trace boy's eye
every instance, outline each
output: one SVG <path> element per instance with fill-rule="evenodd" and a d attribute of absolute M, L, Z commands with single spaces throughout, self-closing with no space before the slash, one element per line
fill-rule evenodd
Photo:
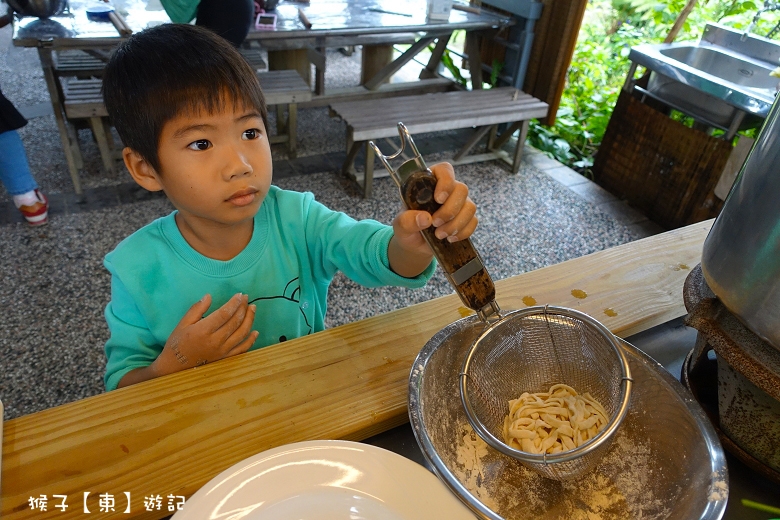
<path fill-rule="evenodd" d="M 209 149 L 211 145 L 210 141 L 206 140 L 199 140 L 189 143 L 188 148 L 196 151 L 203 151 Z"/>
<path fill-rule="evenodd" d="M 241 137 L 245 140 L 252 140 L 257 139 L 260 137 L 261 133 L 259 129 L 256 128 L 250 129 L 244 131 Z"/>

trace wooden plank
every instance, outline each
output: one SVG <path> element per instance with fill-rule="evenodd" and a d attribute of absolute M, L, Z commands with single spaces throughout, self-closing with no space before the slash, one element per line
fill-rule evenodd
<path fill-rule="evenodd" d="M 407 96 L 403 98 L 398 98 L 396 104 L 391 100 L 386 100 L 382 103 L 371 103 L 359 102 L 352 104 L 335 104 L 331 107 L 344 118 L 347 122 L 361 125 L 371 121 L 387 119 L 399 113 L 425 114 L 462 113 L 478 113 L 482 110 L 500 108 L 521 110 L 527 107 L 538 106 L 547 106 L 542 102 L 530 97 L 523 97 L 513 101 L 511 98 L 485 98 L 481 96 L 458 98 L 448 97 L 432 94 L 420 96 Z"/>
<path fill-rule="evenodd" d="M 145 512 L 142 498 L 152 494 L 189 496 L 219 472 L 253 454 L 283 444 L 310 439 L 343 439 L 360 440 L 407 421 L 407 385 L 411 364 L 422 346 L 441 328 L 467 314 L 456 295 L 450 295 L 186 371 L 8 421 L 4 428 L 2 478 L 2 518 L 12 520 L 38 517 L 27 505 L 30 496 L 68 494 L 71 505 L 65 512 L 57 512 L 57 518 L 82 518 L 81 500 L 84 492 L 121 494 L 131 492 L 132 514 L 106 514 L 99 518 L 160 518 L 169 512 Z M 703 241 L 713 221 L 707 221 L 496 282 L 498 302 L 505 309 L 525 307 L 525 301 L 571 307 L 590 314 L 623 337 L 685 315 L 681 288 L 690 268 L 700 262 Z"/>
<path fill-rule="evenodd" d="M 102 75 L 106 62 L 98 58 L 79 50 L 70 50 L 68 51 L 59 51 L 54 54 L 54 68 L 55 72 L 58 76 L 69 75 L 81 75 L 98 76 Z"/>
<path fill-rule="evenodd" d="M 430 121 L 423 121 L 419 122 L 409 118 L 399 118 L 392 122 L 388 121 L 386 126 L 367 129 L 354 129 L 354 139 L 359 141 L 397 135 L 397 121 L 403 121 L 411 133 L 419 133 L 439 131 L 476 126 L 492 125 L 537 117 L 546 109 L 542 108 L 538 113 L 525 113 L 516 117 L 507 117 L 508 114 L 503 113 L 475 115 L 462 119 L 437 119 Z"/>
<path fill-rule="evenodd" d="M 362 129 L 386 125 L 388 121 L 405 119 L 413 119 L 421 122 L 454 119 L 467 120 L 473 117 L 488 114 L 503 114 L 507 120 L 521 119 L 528 114 L 534 114 L 527 117 L 536 117 L 538 113 L 547 110 L 546 103 L 535 101 L 485 104 L 477 103 L 473 106 L 443 105 L 432 99 L 428 100 L 420 99 L 417 104 L 398 107 L 396 110 L 379 113 L 369 107 L 365 107 L 371 112 L 357 112 L 345 115 L 343 119 L 351 126 Z"/>
<path fill-rule="evenodd" d="M 276 70 L 258 73 L 257 75 L 267 103 L 268 105 L 287 104 L 311 101 L 312 93 L 310 88 L 297 71 L 293 70 Z"/>
<path fill-rule="evenodd" d="M 65 105 L 65 110 L 66 114 L 69 119 L 74 119 L 98 117 L 109 117 L 105 107 L 102 103 L 82 103 L 84 104 Z"/>
<path fill-rule="evenodd" d="M 471 99 L 479 99 L 483 98 L 488 99 L 507 98 L 511 98 L 516 90 L 509 87 L 502 88 L 474 91 L 455 90 L 442 93 L 437 93 L 437 97 L 444 99 L 460 100 Z M 353 101 L 345 104 L 349 106 L 360 106 L 361 101 Z M 379 104 L 387 103 L 389 100 L 382 100 Z M 526 94 L 519 91 L 518 97 Z M 406 96 L 410 99 L 416 99 L 412 96 Z M 339 104 L 337 101 L 334 106 Z M 367 102 L 363 101 L 364 105 Z M 433 94 L 428 95 L 432 96 Z"/>
<path fill-rule="evenodd" d="M 521 106 L 526 103 L 539 103 L 541 101 L 513 89 L 496 89 L 500 92 L 485 94 L 491 90 L 467 91 L 460 91 L 410 96 L 406 96 L 402 98 L 378 100 L 373 102 L 357 101 L 342 103 L 332 103 L 330 108 L 339 113 L 344 115 L 345 119 L 363 116 L 381 117 L 389 111 L 395 112 L 406 109 L 415 112 L 422 110 L 429 112 L 438 112 L 445 109 L 453 109 L 461 111 L 479 111 L 482 107 L 499 106 Z"/>
<path fill-rule="evenodd" d="M 281 50 L 291 48 L 308 48 L 315 47 L 338 48 L 362 45 L 369 45 L 387 43 L 397 44 L 414 43 L 419 37 L 417 33 L 410 32 L 408 33 L 384 33 L 372 35 L 367 35 L 363 34 L 347 36 L 334 36 L 311 38 L 296 38 L 295 40 L 279 41 L 272 39 L 265 39 L 262 43 L 263 48 L 270 50 Z"/>
<path fill-rule="evenodd" d="M 481 107 L 481 110 L 459 110 L 455 107 L 443 107 L 439 109 L 421 106 L 416 110 L 412 107 L 405 108 L 383 114 L 357 114 L 343 118 L 349 125 L 360 131 L 369 130 L 373 128 L 381 128 L 400 120 L 416 121 L 421 123 L 451 120 L 454 125 L 456 120 L 466 122 L 481 116 L 495 116 L 506 121 L 498 121 L 505 122 L 536 117 L 546 109 L 546 104 L 540 103 L 519 106 L 505 105 L 500 104 L 488 107 Z"/>
<path fill-rule="evenodd" d="M 437 92 L 451 91 L 458 88 L 454 82 L 446 78 L 436 77 L 438 78 L 423 79 L 396 83 L 382 84 L 374 91 L 370 91 L 361 86 L 334 88 L 329 88 L 325 94 L 316 94 L 312 97 L 312 101 L 301 105 L 302 108 L 307 108 L 327 106 L 335 102 L 341 102 L 357 100 L 382 99 Z"/>

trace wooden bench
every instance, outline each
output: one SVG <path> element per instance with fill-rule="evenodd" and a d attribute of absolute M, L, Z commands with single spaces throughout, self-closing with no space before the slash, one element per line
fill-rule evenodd
<path fill-rule="evenodd" d="M 114 173 L 114 147 L 108 119 L 108 113 L 103 102 L 102 91 L 102 79 L 95 79 L 61 78 L 63 104 L 66 118 L 71 122 L 83 119 L 87 120 L 99 149 L 103 166 L 107 172 Z M 77 144 L 74 148 L 74 154 L 78 164 L 84 164 Z M 76 135 L 74 143 L 79 143 Z"/>
<path fill-rule="evenodd" d="M 288 153 L 291 158 L 296 157 L 297 143 L 297 103 L 312 101 L 312 90 L 296 70 L 275 70 L 257 73 L 258 78 L 268 106 L 276 106 L 276 135 L 270 137 L 270 143 L 287 143 Z M 283 115 L 285 105 L 287 109 L 287 116 Z"/>
<path fill-rule="evenodd" d="M 524 143 L 530 119 L 547 116 L 548 104 L 512 87 L 503 87 L 487 90 L 455 91 L 373 100 L 338 102 L 330 105 L 332 115 L 341 117 L 347 123 L 347 156 L 342 170 L 358 179 L 354 169 L 354 162 L 361 146 L 365 146 L 366 163 L 363 185 L 365 198 L 371 197 L 374 162 L 374 153 L 368 141 L 398 136 L 397 123 L 402 121 L 412 134 L 475 127 L 477 131 L 453 158 L 452 164 L 461 164 L 496 159 L 501 159 L 511 164 L 513 174 L 518 172 Z M 512 158 L 501 148 L 518 128 L 521 132 Z M 487 153 L 468 156 L 469 151 L 489 132 Z M 500 136 L 496 136 L 498 124 L 511 124 Z"/>
<path fill-rule="evenodd" d="M 64 78 L 60 79 L 65 116 L 69 121 L 87 120 L 97 143 L 104 168 L 110 172 L 114 172 L 114 149 L 107 112 L 102 97 L 102 80 L 97 78 L 81 79 L 74 77 Z M 277 134 L 269 138 L 271 143 L 287 143 L 290 156 L 294 157 L 296 152 L 297 103 L 311 100 L 311 90 L 296 71 L 290 70 L 257 73 L 268 106 L 277 105 Z M 73 151 L 78 165 L 83 163 L 80 152 L 76 146 Z M 287 108 L 287 115 L 285 118 L 284 109 L 285 104 Z"/>
<path fill-rule="evenodd" d="M 54 71 L 57 76 L 71 76 L 86 79 L 93 77 L 101 77 L 107 61 L 108 55 L 104 56 L 98 51 L 91 53 L 81 50 L 62 50 L 54 53 Z"/>
<path fill-rule="evenodd" d="M 262 51 L 259 47 L 251 45 L 251 42 L 247 42 L 238 49 L 240 53 L 255 71 L 257 72 L 268 67 L 262 56 Z"/>

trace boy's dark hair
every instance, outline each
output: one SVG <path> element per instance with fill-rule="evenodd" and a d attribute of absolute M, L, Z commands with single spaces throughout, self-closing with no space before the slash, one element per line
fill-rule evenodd
<path fill-rule="evenodd" d="M 138 152 L 156 171 L 160 171 L 158 149 L 159 141 L 164 124 L 182 113 L 212 112 L 224 109 L 227 102 L 237 107 L 255 108 L 261 115 L 267 132 L 267 108 L 257 77 L 251 67 L 234 47 L 221 37 L 206 29 L 188 24 L 164 24 L 133 35 L 116 49 L 105 68 L 103 80 L 103 96 L 108 113 L 124 145 Z"/>

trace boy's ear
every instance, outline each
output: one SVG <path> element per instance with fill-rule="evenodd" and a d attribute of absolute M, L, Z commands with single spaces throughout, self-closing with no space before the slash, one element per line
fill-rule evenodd
<path fill-rule="evenodd" d="M 123 156 L 124 162 L 129 172 L 137 184 L 149 191 L 161 191 L 163 187 L 159 180 L 159 176 L 155 170 L 141 154 L 126 146 L 123 150 Z"/>

